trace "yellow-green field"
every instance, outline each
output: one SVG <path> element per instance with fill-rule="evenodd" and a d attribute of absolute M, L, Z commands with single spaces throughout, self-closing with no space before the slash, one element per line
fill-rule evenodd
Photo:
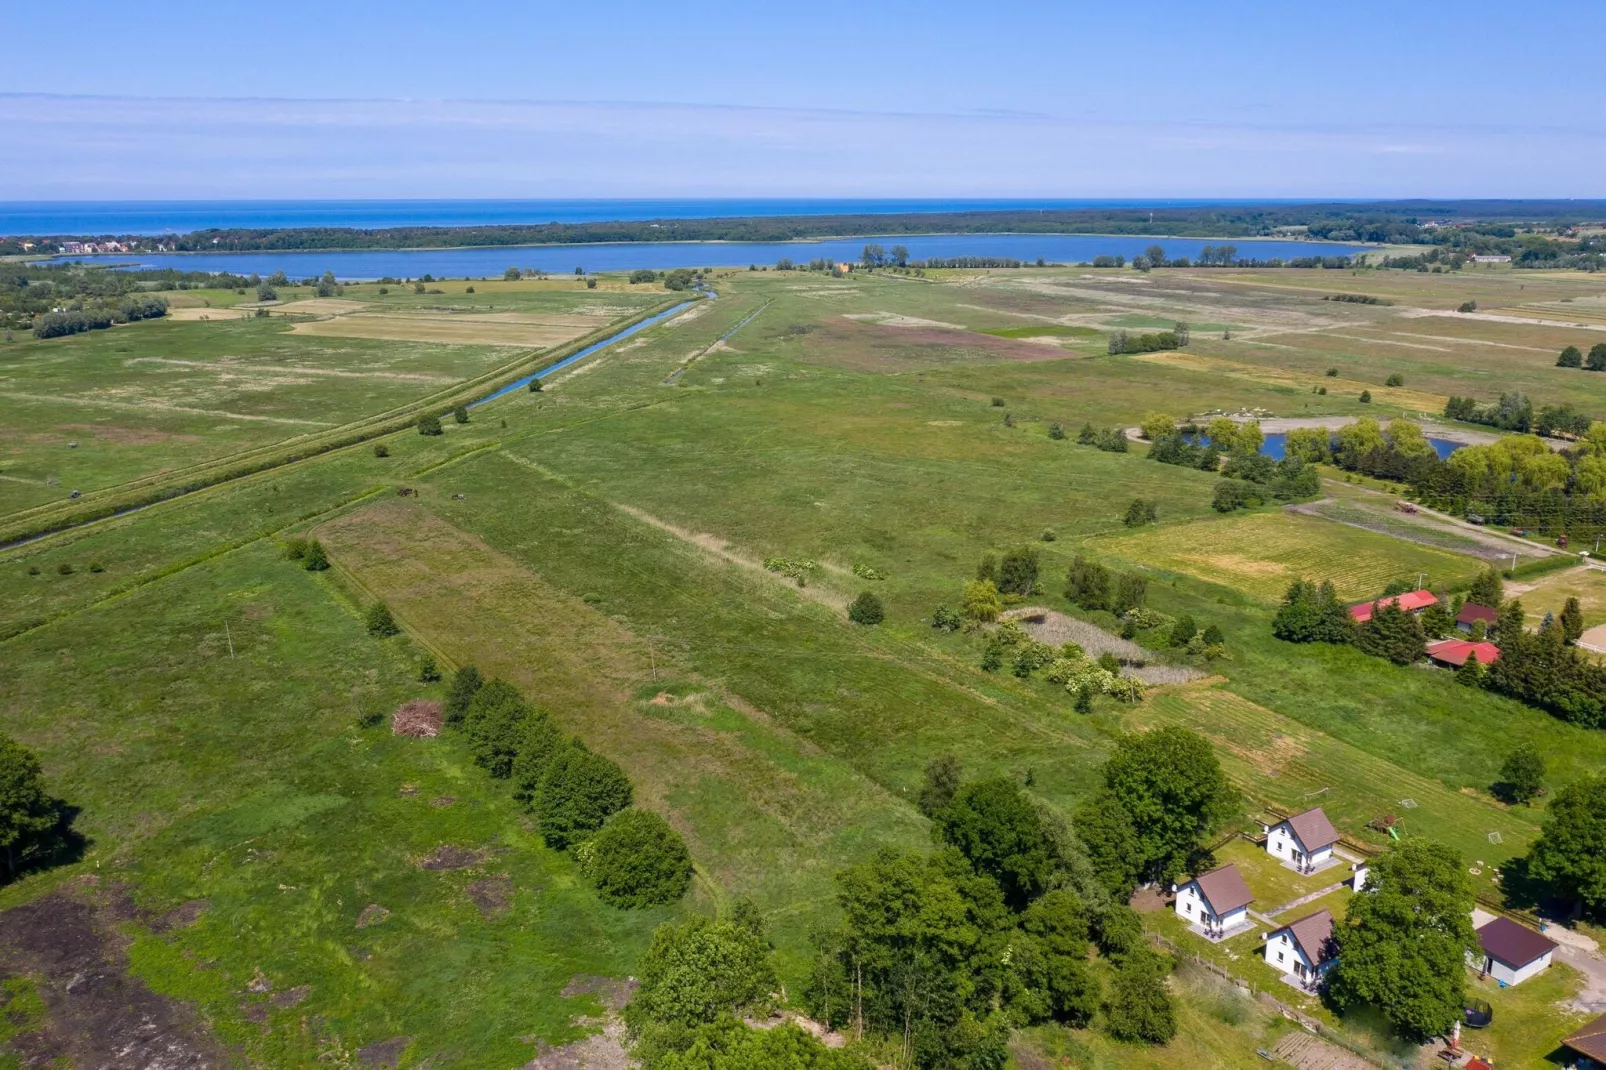
<path fill-rule="evenodd" d="M 1095 549 L 1155 568 L 1183 572 L 1269 600 L 1280 598 L 1294 579 L 1332 580 L 1341 599 L 1361 600 L 1377 594 L 1392 580 L 1421 578 L 1424 585 L 1437 588 L 1469 581 L 1483 566 L 1476 559 L 1410 543 L 1306 515 L 1277 511 L 1146 528 L 1090 543 Z"/>

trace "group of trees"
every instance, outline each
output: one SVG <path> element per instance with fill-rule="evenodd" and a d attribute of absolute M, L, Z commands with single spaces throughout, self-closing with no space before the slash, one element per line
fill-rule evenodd
<path fill-rule="evenodd" d="M 1005 552 L 1001 560 L 990 552 L 983 555 L 979 561 L 976 573 L 976 580 L 991 582 L 998 593 L 1005 595 L 1029 596 L 1036 592 L 1040 568 L 1040 558 L 1037 550 L 1028 546 L 1019 546 Z"/>
<path fill-rule="evenodd" d="M 1090 423 L 1086 423 L 1077 436 L 1077 443 L 1083 445 L 1092 445 L 1104 452 L 1128 452 L 1129 447 L 1124 429 L 1117 427 L 1096 428 Z"/>
<path fill-rule="evenodd" d="M 166 316 L 169 304 L 163 297 L 146 295 L 130 295 L 111 305 L 96 303 L 84 303 L 79 307 L 41 313 L 35 316 L 32 323 L 35 338 L 44 339 L 109 328 L 111 325 Z"/>
<path fill-rule="evenodd" d="M 549 847 L 574 850 L 576 862 L 604 900 L 623 909 L 678 901 L 689 885 L 693 866 L 682 837 L 654 812 L 629 809 L 634 795 L 627 775 L 613 760 L 588 750 L 578 738 L 565 736 L 545 711 L 532 707 L 513 685 L 494 679 L 486 681 L 474 666 L 466 666 L 455 673 L 443 711 L 443 723 L 461 730 L 476 762 L 494 778 L 512 780 L 515 797 L 535 816 L 537 827 Z"/>
<path fill-rule="evenodd" d="M 1107 351 L 1110 355 L 1143 353 L 1172 350 L 1187 347 L 1189 340 L 1189 327 L 1179 321 L 1171 331 L 1154 332 L 1134 335 L 1125 330 L 1116 330 L 1108 338 Z"/>
<path fill-rule="evenodd" d="M 1571 368 L 1579 368 L 1589 371 L 1606 371 L 1606 342 L 1593 344 L 1586 357 L 1576 345 L 1568 345 L 1561 351 L 1556 362 L 1556 367 Z"/>
<path fill-rule="evenodd" d="M 1239 422 L 1223 417 L 1213 419 L 1202 429 L 1194 423 L 1179 428 L 1169 416 L 1151 413 L 1142 424 L 1143 435 L 1153 441 L 1148 456 L 1158 462 L 1220 473 L 1224 478 L 1216 487 L 1211 505 L 1220 512 L 1261 505 L 1268 497 L 1285 501 L 1303 500 L 1319 494 L 1319 476 L 1302 451 L 1295 448 L 1295 432 L 1291 432 L 1283 460 L 1277 461 L 1259 453 L 1265 439 L 1257 421 Z"/>
<path fill-rule="evenodd" d="M 1544 710 L 1564 720 L 1587 727 L 1606 727 L 1606 669 L 1573 645 L 1582 630 L 1582 617 L 1575 604 L 1566 608 L 1561 619 L 1548 617 L 1535 632 L 1524 628 L 1524 612 L 1519 601 L 1503 603 L 1490 639 L 1500 648 L 1500 657 L 1481 673 L 1481 684 L 1486 688 Z"/>
<path fill-rule="evenodd" d="M 964 782 L 957 759 L 942 756 L 928 766 L 918 803 L 932 822 L 936 849 L 928 855 L 888 848 L 837 875 L 841 925 L 815 936 L 816 960 L 803 996 L 810 1014 L 834 1028 L 861 1038 L 886 1061 L 918 1067 L 1002 1066 L 1011 1028 L 1052 1020 L 1083 1027 L 1094 1023 L 1124 1041 L 1163 1043 L 1176 1033 L 1175 1012 L 1164 980 L 1171 963 L 1145 945 L 1139 920 L 1124 903 L 1124 892 L 1105 883 L 1075 831 L 1006 777 Z M 1095 944 L 1108 965 L 1103 968 L 1088 955 Z M 1138 745 L 1136 737 L 1118 744 L 1118 751 Z M 1110 777 L 1124 785 L 1119 769 Z"/>
<path fill-rule="evenodd" d="M 1147 579 L 1143 574 L 1133 571 L 1115 572 L 1104 565 L 1077 554 L 1068 570 L 1063 594 L 1066 599 L 1084 610 L 1093 611 L 1106 610 L 1119 617 L 1144 606 L 1147 594 Z"/>

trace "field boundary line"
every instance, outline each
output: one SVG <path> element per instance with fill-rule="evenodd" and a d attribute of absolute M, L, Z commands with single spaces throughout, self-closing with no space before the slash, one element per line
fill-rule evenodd
<path fill-rule="evenodd" d="M 150 574 L 138 577 L 83 605 L 62 610 L 46 617 L 22 622 L 18 629 L 0 636 L 0 646 L 40 629 L 82 613 L 99 608 L 120 600 L 150 585 L 164 580 L 319 518 L 324 515 L 346 509 L 385 492 L 389 488 L 382 485 L 365 490 L 325 508 L 299 516 L 280 526 L 217 546 L 201 554 L 161 568 Z"/>

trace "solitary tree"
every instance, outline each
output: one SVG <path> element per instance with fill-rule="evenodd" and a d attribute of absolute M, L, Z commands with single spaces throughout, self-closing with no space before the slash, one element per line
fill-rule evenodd
<path fill-rule="evenodd" d="M 1584 364 L 1585 370 L 1596 371 L 1606 371 L 1606 343 L 1596 343 L 1591 348 Z"/>
<path fill-rule="evenodd" d="M 365 615 L 365 622 L 367 630 L 371 635 L 386 637 L 398 634 L 400 630 L 385 602 L 379 600 L 370 606 Z"/>
<path fill-rule="evenodd" d="M 453 417 L 455 422 L 461 425 L 469 423 L 469 414 L 466 406 L 460 404 L 453 409 Z"/>
<path fill-rule="evenodd" d="M 884 609 L 880 599 L 871 591 L 864 591 L 849 605 L 848 614 L 850 621 L 864 625 L 876 625 L 884 620 Z"/>
<path fill-rule="evenodd" d="M 329 561 L 325 550 L 320 541 L 314 539 L 308 541 L 302 560 L 304 569 L 308 571 L 322 571 L 329 569 Z"/>
<path fill-rule="evenodd" d="M 1566 600 L 1559 621 L 1565 643 L 1571 644 L 1576 643 L 1583 633 L 1584 629 L 1583 617 L 1579 600 L 1575 597 L 1570 597 Z"/>
<path fill-rule="evenodd" d="M 1539 838 L 1532 846 L 1527 857 L 1529 874 L 1551 885 L 1559 897 L 1570 900 L 1575 904 L 1575 913 L 1606 906 L 1606 774 L 1580 778 L 1561 789 L 1549 808 L 1549 817 Z"/>
<path fill-rule="evenodd" d="M 1546 762 L 1541 752 L 1531 741 L 1520 745 L 1509 754 L 1501 769 L 1501 786 L 1505 794 L 1514 801 L 1526 804 L 1539 794 L 1546 770 Z"/>
<path fill-rule="evenodd" d="M 26 859 L 45 843 L 60 821 L 58 803 L 46 792 L 41 763 L 32 752 L 6 735 L 0 734 L 0 847 L 5 863 L 5 876 L 9 881 L 19 873 Z"/>
<path fill-rule="evenodd" d="M 1054 867 L 1043 825 L 1036 809 L 1011 779 L 1001 777 L 978 781 L 961 787 L 952 800 L 936 817 L 938 831 L 944 841 L 955 847 L 980 871 L 996 879 L 1007 901 L 1019 909 L 1045 889 Z"/>
<path fill-rule="evenodd" d="M 1135 837 L 1133 860 L 1140 875 L 1153 879 L 1167 879 L 1181 872 L 1231 813 L 1238 800 L 1208 742 L 1198 734 L 1176 725 L 1121 737 L 1104 766 L 1104 787 L 1128 815 Z"/>
<path fill-rule="evenodd" d="M 926 766 L 921 789 L 917 799 L 918 810 L 927 817 L 934 819 L 949 806 L 961 784 L 962 766 L 959 758 L 949 753 L 933 757 Z"/>
<path fill-rule="evenodd" d="M 1465 955 L 1479 946 L 1470 918 L 1475 900 L 1459 855 L 1448 847 L 1427 839 L 1408 839 L 1373 862 L 1365 890 L 1351 899 L 1343 925 L 1336 931 L 1339 959 L 1330 976 L 1329 997 L 1340 1010 L 1366 1004 L 1376 1006 L 1398 1033 L 1416 1042 L 1448 1032 L 1464 1008 Z"/>
<path fill-rule="evenodd" d="M 419 417 L 417 423 L 419 434 L 426 436 L 440 436 L 443 432 L 440 420 L 436 415 L 426 414 Z"/>
<path fill-rule="evenodd" d="M 1503 582 L 1499 572 L 1490 567 L 1480 574 L 1473 582 L 1468 593 L 1467 602 L 1489 608 L 1498 608 L 1503 598 Z"/>
<path fill-rule="evenodd" d="M 1576 345 L 1568 345 L 1561 351 L 1556 363 L 1556 367 L 1573 368 L 1581 368 L 1583 361 L 1583 354 Z"/>
<path fill-rule="evenodd" d="M 639 908 L 675 902 L 684 894 L 692 878 L 692 861 L 683 839 L 662 817 L 650 810 L 626 809 L 610 817 L 585 851 L 582 867 L 604 901 L 624 909 Z"/>

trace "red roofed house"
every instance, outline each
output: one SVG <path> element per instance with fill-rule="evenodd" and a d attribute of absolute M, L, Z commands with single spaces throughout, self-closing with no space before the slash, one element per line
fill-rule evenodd
<path fill-rule="evenodd" d="M 1578 1056 L 1577 1064 L 1580 1070 L 1595 1070 L 1595 1068 L 1606 1068 L 1606 1015 L 1602 1015 L 1563 1039 L 1562 1044 Z"/>
<path fill-rule="evenodd" d="M 1476 930 L 1483 952 L 1481 972 L 1493 977 L 1504 987 L 1519 984 L 1549 967 L 1556 944 L 1548 938 L 1505 917 L 1498 917 Z"/>
<path fill-rule="evenodd" d="M 1265 825 L 1267 852 L 1301 873 L 1310 873 L 1333 862 L 1333 848 L 1339 839 L 1339 835 L 1321 808 L 1317 807 L 1292 816 L 1274 825 Z"/>
<path fill-rule="evenodd" d="M 1229 864 L 1197 876 L 1176 888 L 1175 911 L 1195 931 L 1211 940 L 1221 940 L 1250 927 L 1248 907 L 1253 897 L 1236 866 Z"/>
<path fill-rule="evenodd" d="M 1330 911 L 1323 909 L 1292 922 L 1268 934 L 1265 949 L 1265 961 L 1304 988 L 1314 988 L 1329 968 L 1337 961 L 1335 944 L 1332 938 L 1334 921 Z"/>
<path fill-rule="evenodd" d="M 1474 654 L 1478 661 L 1485 666 L 1491 664 L 1499 658 L 1500 652 L 1496 645 L 1483 641 L 1476 642 L 1467 640 L 1447 639 L 1427 644 L 1426 651 L 1428 658 L 1434 663 L 1444 667 L 1458 669 Z"/>
<path fill-rule="evenodd" d="M 1492 629 L 1497 621 L 1498 615 L 1496 609 L 1468 602 L 1463 605 L 1456 618 L 1455 624 L 1458 629 L 1465 632 L 1471 632 L 1475 621 L 1483 621 L 1487 629 Z"/>
<path fill-rule="evenodd" d="M 1349 612 L 1353 620 L 1359 624 L 1370 620 L 1375 605 L 1380 607 L 1394 605 L 1409 613 L 1418 613 L 1427 607 L 1436 603 L 1438 599 L 1433 593 L 1424 589 L 1419 589 L 1398 595 L 1381 598 L 1373 602 L 1360 603 L 1349 607 Z"/>

